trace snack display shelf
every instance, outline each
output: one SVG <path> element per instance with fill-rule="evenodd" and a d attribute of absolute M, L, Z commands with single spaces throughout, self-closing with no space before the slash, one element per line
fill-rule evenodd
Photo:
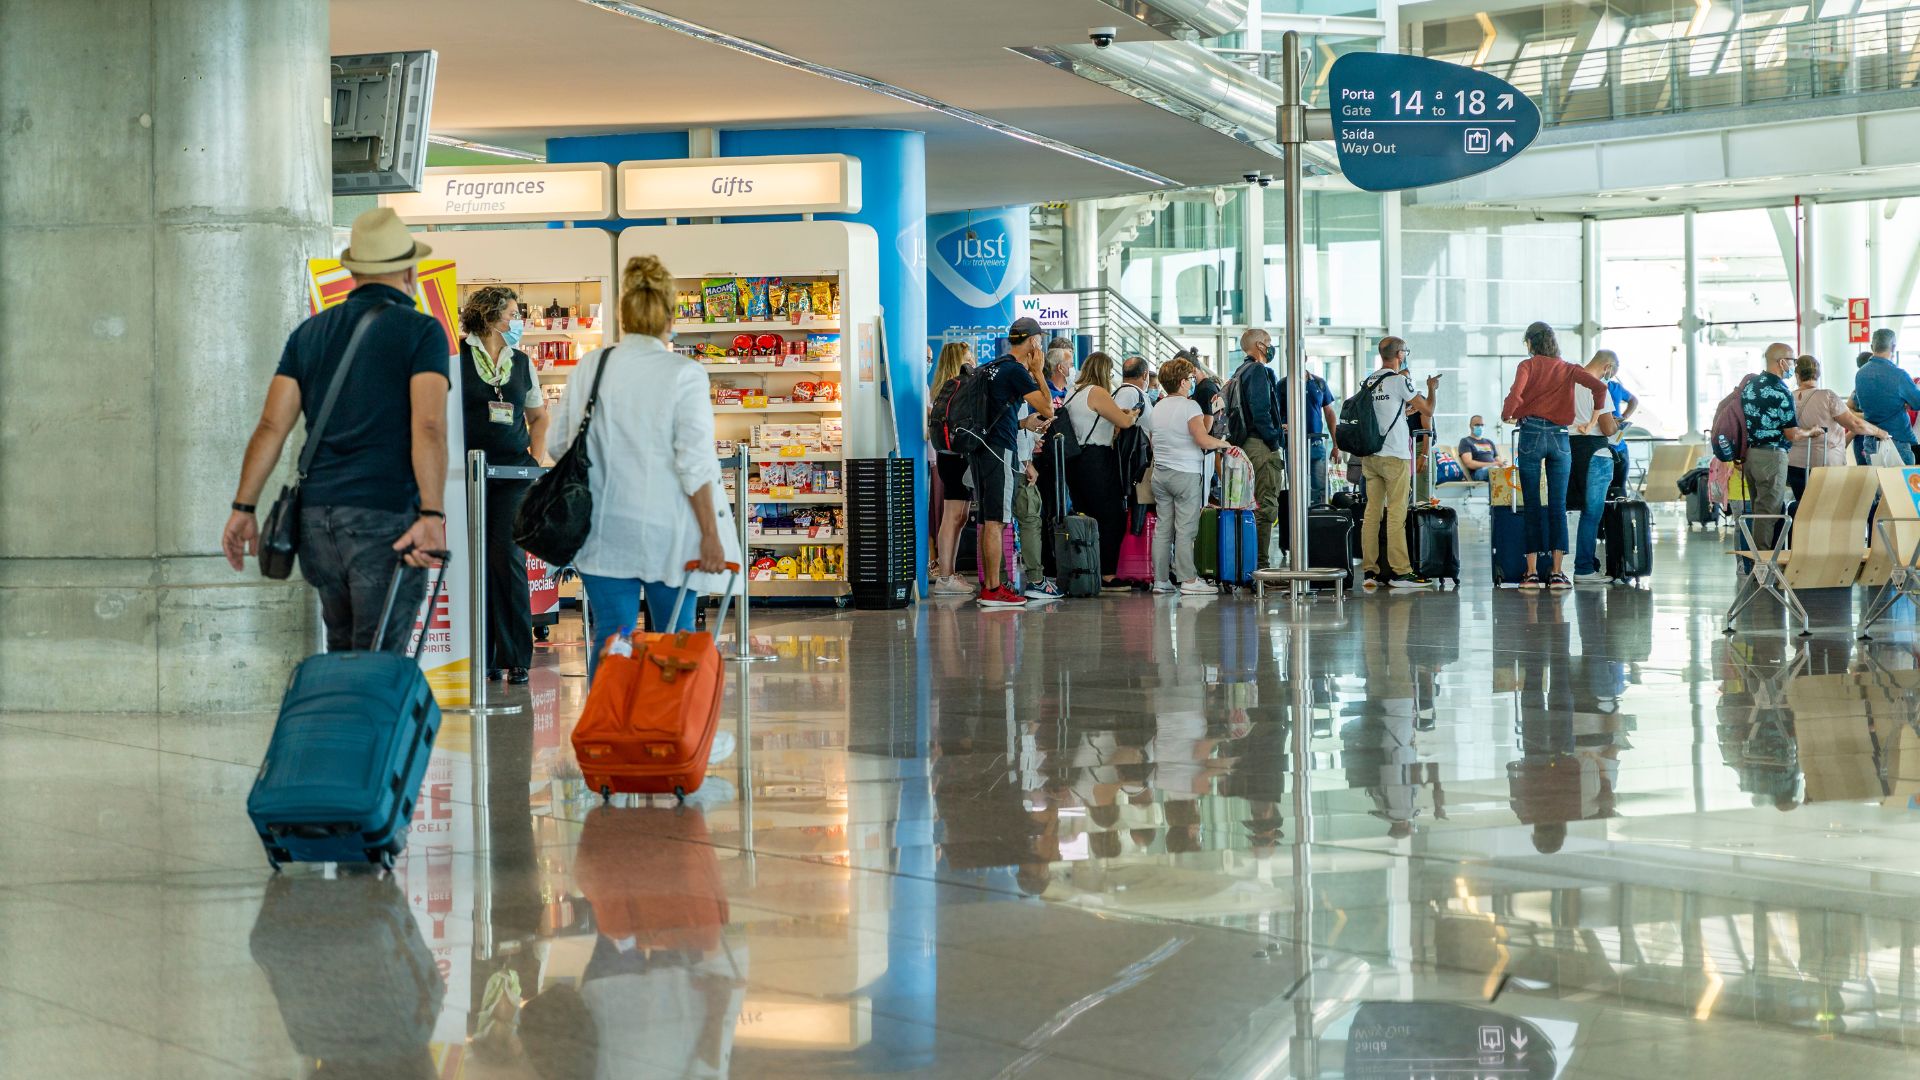
<path fill-rule="evenodd" d="M 781 462 L 839 462 L 844 460 L 842 453 L 838 451 L 816 451 L 798 455 L 785 454 L 778 450 L 751 449 L 748 451 L 749 461 L 756 463 Z M 732 455 L 720 457 L 721 461 L 730 463 L 735 460 Z"/>
<path fill-rule="evenodd" d="M 840 330 L 840 320 L 836 317 L 825 319 L 805 319 L 798 321 L 783 319 L 766 319 L 747 321 L 732 321 L 676 320 L 672 325 L 676 334 L 780 332 L 786 331 L 803 332 L 836 332 Z"/>
<path fill-rule="evenodd" d="M 757 493 L 750 491 L 747 496 L 750 503 L 830 504 L 844 504 L 846 496 L 841 493 L 797 493 L 791 496 L 777 497 L 762 493 Z M 736 497 L 730 490 L 726 495 L 730 499 Z"/>
<path fill-rule="evenodd" d="M 717 414 L 763 413 L 837 413 L 841 411 L 841 403 L 837 401 L 831 402 L 789 403 L 768 404 L 764 406 L 749 407 L 739 404 L 715 404 L 712 410 Z"/>
<path fill-rule="evenodd" d="M 528 328 L 523 331 L 522 339 L 554 339 L 583 336 L 589 336 L 599 337 L 604 332 L 599 328 L 578 328 L 567 330 L 545 330 Z"/>
<path fill-rule="evenodd" d="M 749 546 L 769 546 L 844 545 L 846 538 L 837 534 L 833 535 L 813 537 L 798 535 L 749 535 L 747 541 Z"/>
<path fill-rule="evenodd" d="M 840 373 L 841 365 L 837 362 L 820 362 L 816 361 L 783 364 L 755 363 L 702 362 L 701 366 L 711 374 L 722 373 L 768 373 L 791 372 L 818 373 Z"/>
<path fill-rule="evenodd" d="M 833 597 L 843 595 L 849 591 L 847 582 L 843 580 L 816 580 L 808 578 L 789 579 L 778 578 L 766 580 L 749 580 L 749 595 L 823 597 Z M 783 711 L 782 718 L 790 718 Z"/>

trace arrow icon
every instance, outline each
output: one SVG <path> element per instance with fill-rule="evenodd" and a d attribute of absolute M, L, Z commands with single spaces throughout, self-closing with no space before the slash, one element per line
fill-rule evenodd
<path fill-rule="evenodd" d="M 1495 144 L 1498 149 L 1503 152 L 1510 150 L 1514 143 L 1510 134 L 1503 132 L 1495 139 Z"/>
<path fill-rule="evenodd" d="M 1528 1044 L 1529 1040 L 1525 1034 L 1523 1029 L 1516 1028 L 1510 1040 L 1512 1046 L 1520 1050 L 1524 1050 Z"/>
<path fill-rule="evenodd" d="M 1502 110 L 1511 109 L 1514 104 L 1514 95 L 1510 93 L 1503 93 L 1498 95 L 1497 100 L 1497 107 Z"/>

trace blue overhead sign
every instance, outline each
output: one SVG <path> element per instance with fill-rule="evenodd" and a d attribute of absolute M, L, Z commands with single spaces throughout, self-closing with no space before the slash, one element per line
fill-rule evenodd
<path fill-rule="evenodd" d="M 1499 78 L 1453 63 L 1400 54 L 1356 52 L 1337 57 L 1327 77 L 1333 137 L 1345 177 L 1360 189 L 1383 192 L 1439 184 L 1492 169 L 1512 159 L 1534 140 L 1541 125 L 1539 110 L 1526 95 Z"/>

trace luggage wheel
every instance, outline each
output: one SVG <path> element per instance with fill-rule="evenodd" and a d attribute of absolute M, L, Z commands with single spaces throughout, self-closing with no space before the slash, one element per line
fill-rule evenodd
<path fill-rule="evenodd" d="M 610 785 L 603 784 L 598 792 L 602 795 L 603 801 L 603 805 L 610 804 L 612 791 L 611 793 Z"/>
<path fill-rule="evenodd" d="M 676 786 L 673 792 L 677 801 L 677 805 L 685 805 L 686 793 L 684 787 Z"/>

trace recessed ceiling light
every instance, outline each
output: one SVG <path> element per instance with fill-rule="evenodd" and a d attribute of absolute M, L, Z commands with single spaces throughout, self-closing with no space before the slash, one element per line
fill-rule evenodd
<path fill-rule="evenodd" d="M 796 70 L 866 90 L 979 126 L 1003 135 L 1162 186 L 1179 187 L 1175 181 L 1155 172 L 1036 133 L 907 89 L 849 71 L 814 63 L 756 41 L 728 34 L 642 6 L 618 0 L 578 0 L 590 6 Z"/>

